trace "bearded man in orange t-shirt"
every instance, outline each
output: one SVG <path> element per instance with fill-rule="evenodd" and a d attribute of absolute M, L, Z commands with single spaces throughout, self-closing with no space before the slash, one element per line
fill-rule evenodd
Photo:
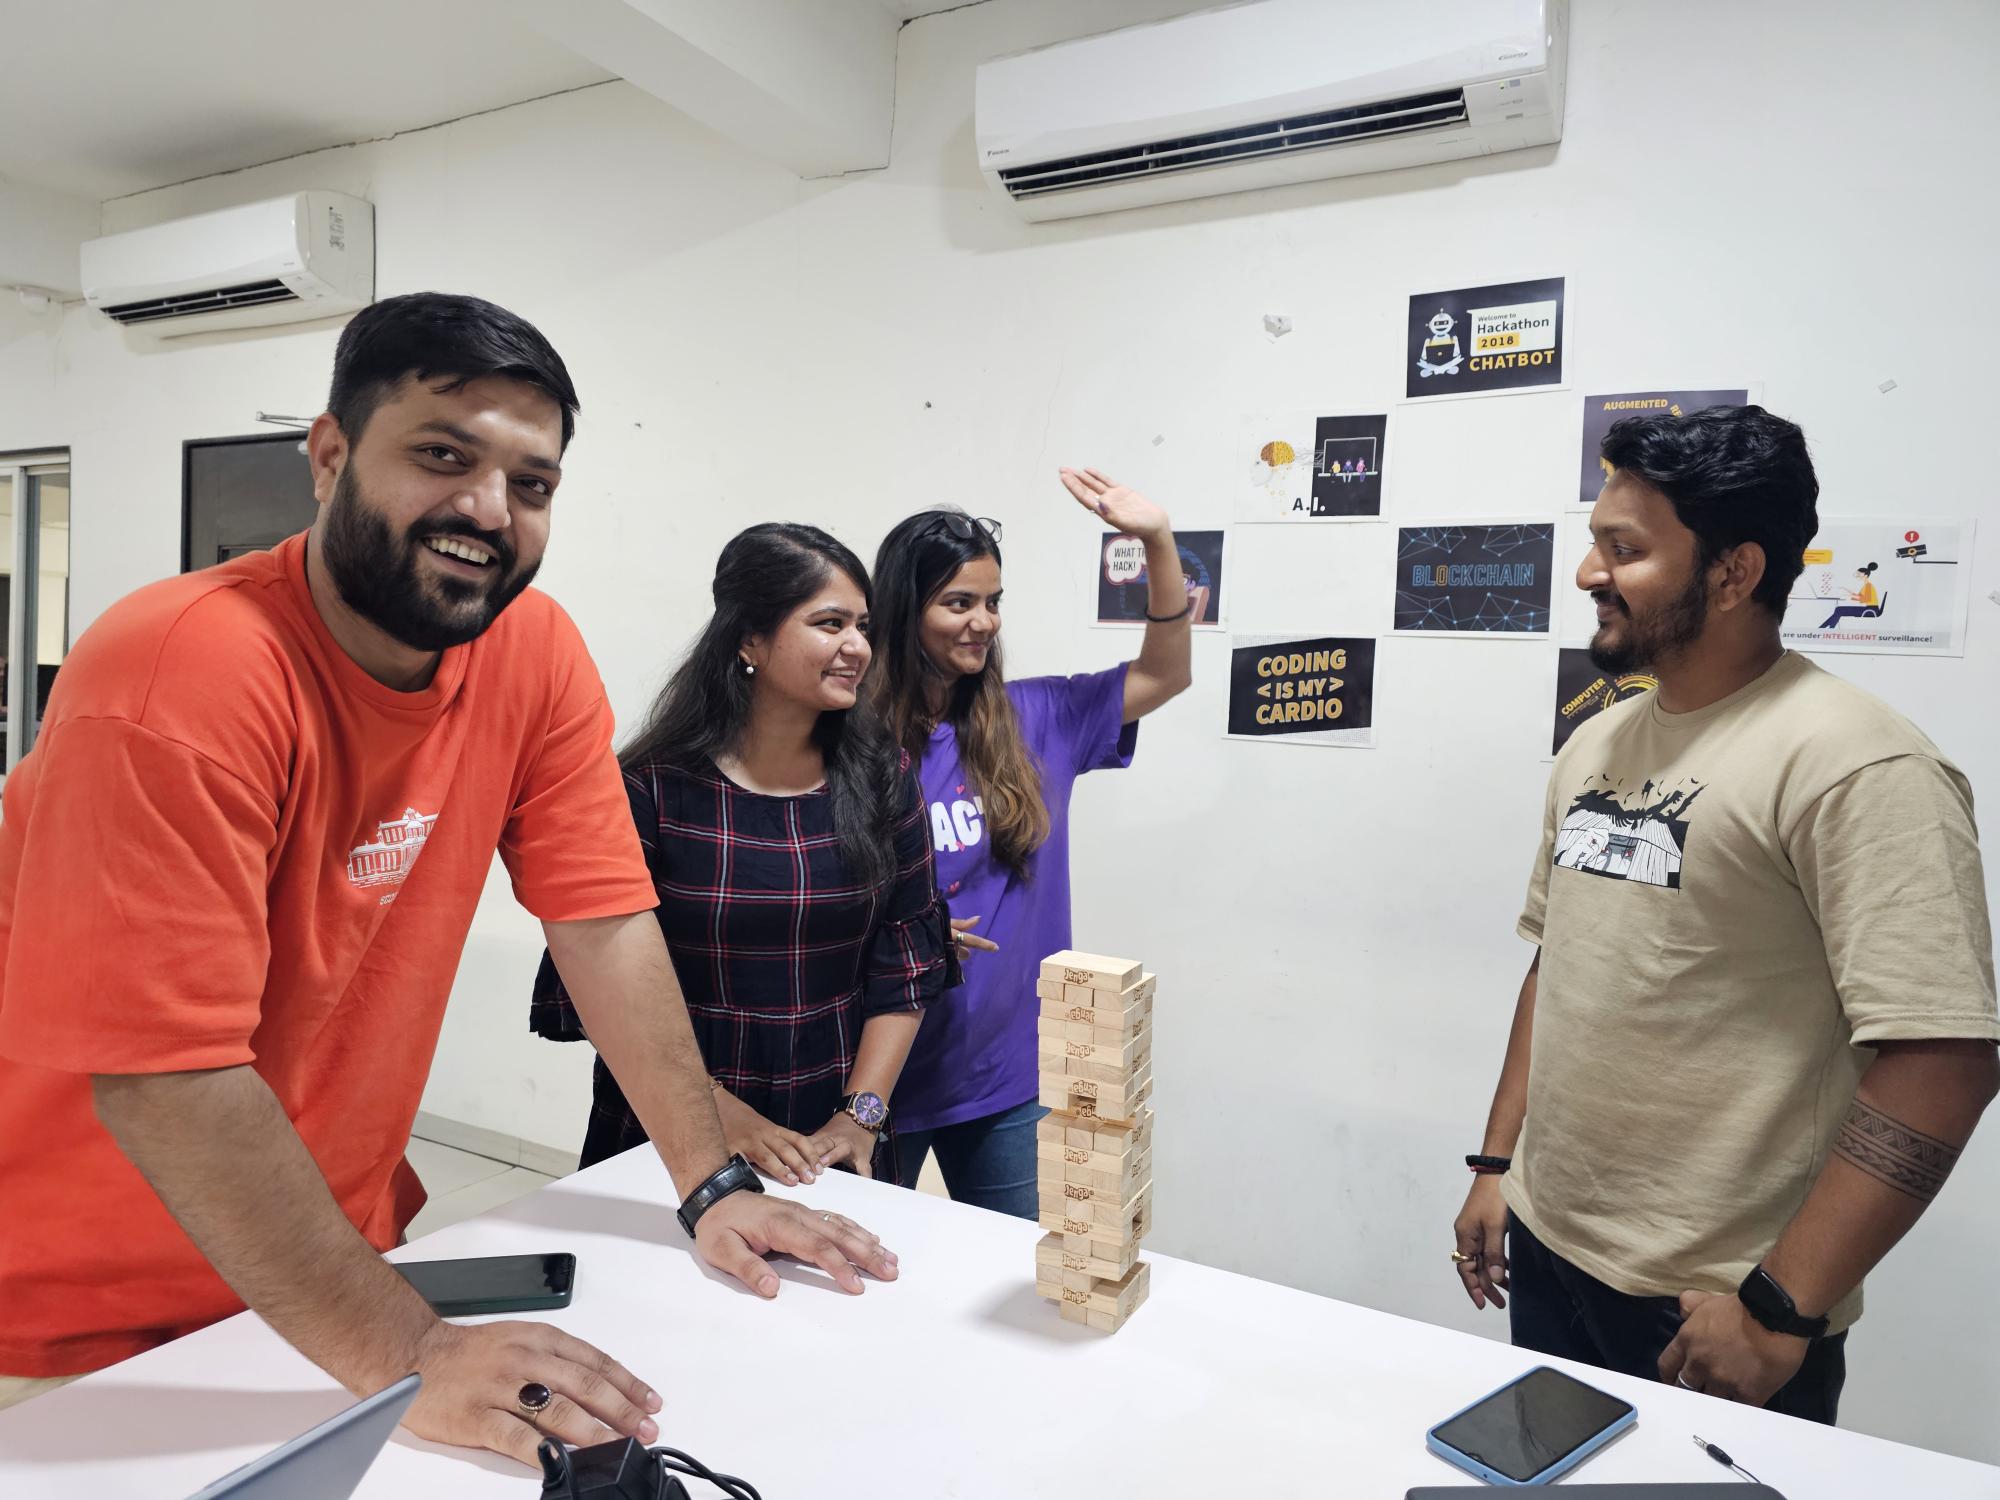
<path fill-rule="evenodd" d="M 593 1041 L 645 1123 L 684 1200 L 703 1259 L 770 1297 L 779 1281 L 762 1256 L 775 1250 L 821 1264 L 850 1293 L 896 1261 L 860 1226 L 755 1192 L 755 1175 L 726 1157 L 708 1082 L 652 909 L 656 902 L 611 749 L 612 718 L 595 669 L 569 617 L 529 584 L 541 562 L 578 400 L 560 356 L 529 323 L 482 300 L 428 293 L 392 298 L 358 313 L 340 337 L 329 404 L 306 443 L 320 512 L 312 529 L 273 550 L 152 585 L 117 603 L 81 637 L 66 664 L 36 747 L 7 780 L 0 840 L 0 1406 L 33 1384 L 97 1369 L 248 1306 L 351 1391 L 371 1392 L 414 1370 L 425 1380 L 406 1425 L 419 1436 L 532 1458 L 543 1434 L 583 1445 L 615 1431 L 652 1442 L 659 1398 L 609 1356 L 542 1323 L 445 1324 L 383 1259 L 424 1199 L 403 1157 L 464 940 L 496 849 L 546 940 Z"/>

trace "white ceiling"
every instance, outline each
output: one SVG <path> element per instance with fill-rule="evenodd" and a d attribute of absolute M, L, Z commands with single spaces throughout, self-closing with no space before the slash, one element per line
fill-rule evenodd
<path fill-rule="evenodd" d="M 103 199 L 437 122 L 600 81 L 611 76 L 510 17 L 499 0 L 125 0 L 0 0 L 0 176 L 88 198 Z M 950 0 L 844 0 L 887 9 L 903 20 L 953 7 Z"/>

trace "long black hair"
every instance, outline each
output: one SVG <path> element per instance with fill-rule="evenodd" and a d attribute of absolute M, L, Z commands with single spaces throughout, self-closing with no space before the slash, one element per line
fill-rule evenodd
<path fill-rule="evenodd" d="M 873 591 L 864 563 L 849 548 L 820 528 L 795 523 L 763 523 L 739 533 L 722 550 L 712 585 L 714 613 L 660 692 L 640 729 L 619 755 L 621 769 L 661 764 L 688 773 L 713 774 L 715 757 L 736 751 L 749 718 L 754 680 L 743 672 L 739 654 L 747 636 L 769 634 L 817 591 L 836 568 L 854 583 L 872 609 Z M 892 831 L 900 782 L 899 754 L 865 699 L 852 709 L 821 712 L 812 739 L 822 754 L 836 831 L 856 879 L 870 888 L 888 883 L 896 868 Z"/>
<path fill-rule="evenodd" d="M 870 693 L 889 735 L 915 760 L 920 760 L 933 726 L 929 690 L 942 676 L 923 648 L 920 634 L 924 612 L 964 565 L 986 556 L 1001 566 L 999 544 L 984 524 L 956 509 L 939 509 L 911 515 L 888 532 L 878 551 L 875 570 L 881 593 L 873 624 L 877 657 L 869 675 Z M 1024 738 L 1013 703 L 1005 688 L 1000 645 L 996 638 L 981 672 L 959 677 L 948 686 L 942 721 L 952 724 L 968 781 L 979 795 L 995 858 L 1015 875 L 1027 878 L 1029 857 L 1050 837 L 1050 816 L 1042 794 L 1040 769 Z"/>

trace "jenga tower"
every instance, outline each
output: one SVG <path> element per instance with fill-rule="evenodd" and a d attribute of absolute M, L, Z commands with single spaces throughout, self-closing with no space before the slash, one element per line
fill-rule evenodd
<path fill-rule="evenodd" d="M 1150 1225 L 1151 1171 L 1151 1016 L 1155 979 L 1138 962 L 1064 950 L 1044 960 L 1038 985 L 1040 1101 L 1054 1111 L 1037 1126 L 1039 1221 L 1047 1231 L 1036 1250 L 1036 1290 L 1058 1303 L 1062 1317 L 1105 1332 L 1115 1332 L 1148 1295 L 1149 1264 L 1137 1260 L 1137 1244 Z"/>

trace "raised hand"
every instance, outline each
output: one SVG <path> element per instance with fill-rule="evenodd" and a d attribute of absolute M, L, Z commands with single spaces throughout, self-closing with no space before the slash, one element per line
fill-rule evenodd
<path fill-rule="evenodd" d="M 1063 485 L 1076 501 L 1120 533 L 1146 540 L 1171 531 L 1169 518 L 1161 508 L 1136 491 L 1123 486 L 1096 470 L 1061 468 L 1058 472 Z"/>

